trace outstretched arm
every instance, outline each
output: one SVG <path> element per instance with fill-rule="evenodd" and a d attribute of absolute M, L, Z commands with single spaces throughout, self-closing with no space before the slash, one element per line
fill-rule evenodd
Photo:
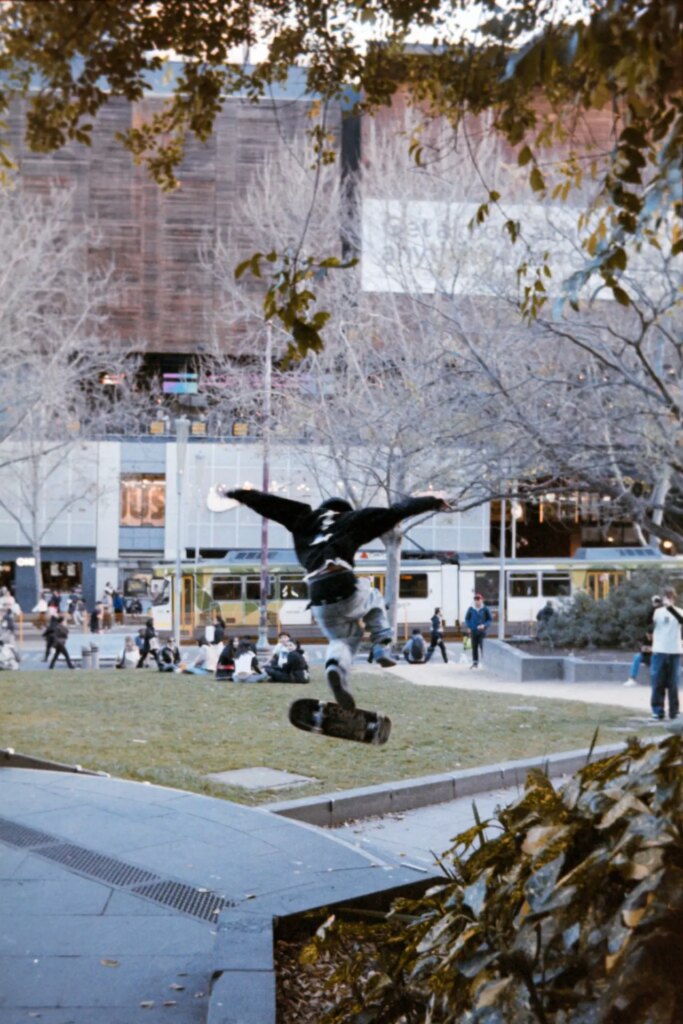
<path fill-rule="evenodd" d="M 282 525 L 287 529 L 291 531 L 299 519 L 311 513 L 311 506 L 303 503 L 268 494 L 254 489 L 237 489 L 223 492 L 227 496 L 245 505 L 261 515 Z"/>
<path fill-rule="evenodd" d="M 351 526 L 355 538 L 359 546 L 367 543 L 390 530 L 400 522 L 410 517 L 431 511 L 445 511 L 451 507 L 442 499 L 431 495 L 412 498 L 408 498 L 387 508 L 377 507 L 371 507 L 354 512 Z"/>

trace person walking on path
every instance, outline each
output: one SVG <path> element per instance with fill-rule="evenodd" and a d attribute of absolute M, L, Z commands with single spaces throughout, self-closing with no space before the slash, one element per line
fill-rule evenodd
<path fill-rule="evenodd" d="M 662 594 L 662 607 L 655 609 L 653 617 L 653 629 L 651 671 L 651 707 L 653 720 L 663 720 L 665 716 L 665 698 L 668 694 L 668 710 L 670 719 L 676 719 L 679 713 L 679 701 L 678 692 L 681 657 L 683 646 L 681 638 L 681 626 L 683 622 L 683 610 L 675 605 L 676 591 L 672 588 L 665 588 Z"/>
<path fill-rule="evenodd" d="M 641 664 L 643 664 L 649 667 L 651 663 L 652 643 L 652 626 L 651 624 L 650 631 L 646 632 L 642 639 L 639 651 L 635 654 L 632 660 L 629 678 L 622 684 L 626 687 L 632 687 L 638 685 L 637 679 Z M 662 599 L 659 595 L 652 596 L 652 610 L 651 617 L 654 616 L 654 611 L 663 604 Z"/>
<path fill-rule="evenodd" d="M 161 669 L 159 658 L 159 643 L 153 619 L 149 617 L 146 621 L 144 629 L 140 631 L 142 640 L 142 644 L 140 652 L 140 656 L 137 664 L 137 668 L 142 668 L 146 667 L 146 660 L 150 653 L 157 664 L 157 668 Z"/>
<path fill-rule="evenodd" d="M 444 634 L 445 623 L 441 613 L 441 609 L 437 607 L 431 619 L 431 626 L 430 645 L 425 657 L 425 661 L 429 661 L 438 646 L 440 650 L 444 664 L 448 662 L 448 658 L 446 649 L 443 638 Z"/>
<path fill-rule="evenodd" d="M 219 486 L 219 492 L 285 527 L 292 534 L 297 557 L 305 570 L 310 602 L 314 619 L 328 641 L 325 668 L 327 682 L 338 704 L 349 711 L 355 708 L 355 700 L 349 688 L 348 676 L 365 628 L 371 633 L 373 660 L 385 668 L 397 664 L 391 653 L 392 632 L 381 593 L 364 577 L 356 577 L 354 570 L 354 558 L 358 549 L 391 530 L 406 518 L 426 512 L 450 510 L 450 506 L 443 499 L 432 495 L 405 499 L 389 507 L 372 507 L 356 510 L 344 499 L 334 498 L 323 501 L 316 510 L 307 504 L 250 489 L 228 490 Z"/>
<path fill-rule="evenodd" d="M 52 650 L 55 646 L 55 633 L 58 625 L 59 617 L 53 614 L 42 634 L 46 644 L 43 661 L 49 661 L 50 655 Z"/>
<path fill-rule="evenodd" d="M 48 668 L 53 669 L 60 654 L 65 658 L 69 669 L 73 670 L 75 666 L 73 664 L 66 646 L 66 643 L 68 639 L 69 631 L 65 623 L 64 616 L 58 615 L 53 635 L 53 640 L 52 645 L 54 649 L 54 654 L 51 662 Z"/>
<path fill-rule="evenodd" d="M 470 634 L 472 649 L 472 661 L 471 668 L 478 668 L 480 654 L 483 658 L 484 639 L 492 620 L 492 615 L 481 594 L 474 594 L 474 604 L 468 608 L 465 618 L 465 624 Z"/>

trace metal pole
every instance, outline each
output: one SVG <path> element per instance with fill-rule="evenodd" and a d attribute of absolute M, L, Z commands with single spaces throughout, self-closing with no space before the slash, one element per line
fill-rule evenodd
<path fill-rule="evenodd" d="M 262 491 L 268 493 L 270 486 L 270 451 L 272 360 L 272 330 L 269 323 L 266 329 L 266 344 L 264 362 L 263 434 Z M 257 644 L 257 652 L 262 653 L 269 652 L 267 609 L 269 586 L 269 571 L 268 558 L 269 540 L 268 521 L 266 517 L 262 517 L 261 538 L 259 628 Z"/>
<path fill-rule="evenodd" d="M 505 606 L 506 584 L 505 578 L 506 558 L 506 509 L 507 503 L 504 497 L 501 499 L 500 518 L 499 565 L 498 611 L 498 639 L 503 641 L 505 633 Z"/>
<path fill-rule="evenodd" d="M 180 647 L 181 631 L 182 568 L 181 559 L 183 530 L 182 517 L 182 505 L 184 478 L 187 444 L 189 431 L 189 420 L 185 417 L 180 417 L 175 420 L 176 450 L 176 489 L 177 499 L 176 522 L 177 529 L 176 536 L 176 555 L 174 589 L 174 600 L 173 633 L 176 644 Z"/>
<path fill-rule="evenodd" d="M 203 474 L 200 470 L 200 465 L 203 470 L 203 464 L 204 454 L 201 452 L 197 452 L 195 463 L 195 485 L 197 501 L 195 542 L 195 553 L 194 558 L 195 568 L 198 564 L 199 560 L 200 532 L 200 512 L 203 506 L 202 497 Z"/>

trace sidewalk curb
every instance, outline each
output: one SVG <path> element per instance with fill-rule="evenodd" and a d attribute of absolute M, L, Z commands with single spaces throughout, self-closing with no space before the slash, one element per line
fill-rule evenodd
<path fill-rule="evenodd" d="M 396 813 L 451 801 L 466 796 L 501 788 L 523 786 L 528 772 L 533 769 L 542 770 L 550 779 L 571 774 L 583 767 L 589 759 L 589 749 L 582 749 L 492 765 L 319 795 L 312 797 L 260 805 L 264 810 L 321 827 L 334 827 L 350 820 Z M 593 747 L 590 762 L 622 752 L 626 744 L 621 743 Z"/>

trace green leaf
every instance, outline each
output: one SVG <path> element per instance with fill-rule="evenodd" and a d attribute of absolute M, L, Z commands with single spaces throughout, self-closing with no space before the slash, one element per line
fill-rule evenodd
<path fill-rule="evenodd" d="M 623 289 L 616 285 L 612 285 L 611 288 L 615 300 L 621 305 L 626 307 L 631 305 L 631 301 L 627 293 Z"/>
<path fill-rule="evenodd" d="M 529 146 L 525 145 L 521 150 L 518 155 L 518 166 L 524 166 L 530 162 L 533 158 L 533 153 Z"/>
<path fill-rule="evenodd" d="M 534 167 L 530 174 L 529 181 L 530 186 L 534 192 L 540 192 L 544 191 L 546 187 L 544 178 L 538 167 Z"/>

